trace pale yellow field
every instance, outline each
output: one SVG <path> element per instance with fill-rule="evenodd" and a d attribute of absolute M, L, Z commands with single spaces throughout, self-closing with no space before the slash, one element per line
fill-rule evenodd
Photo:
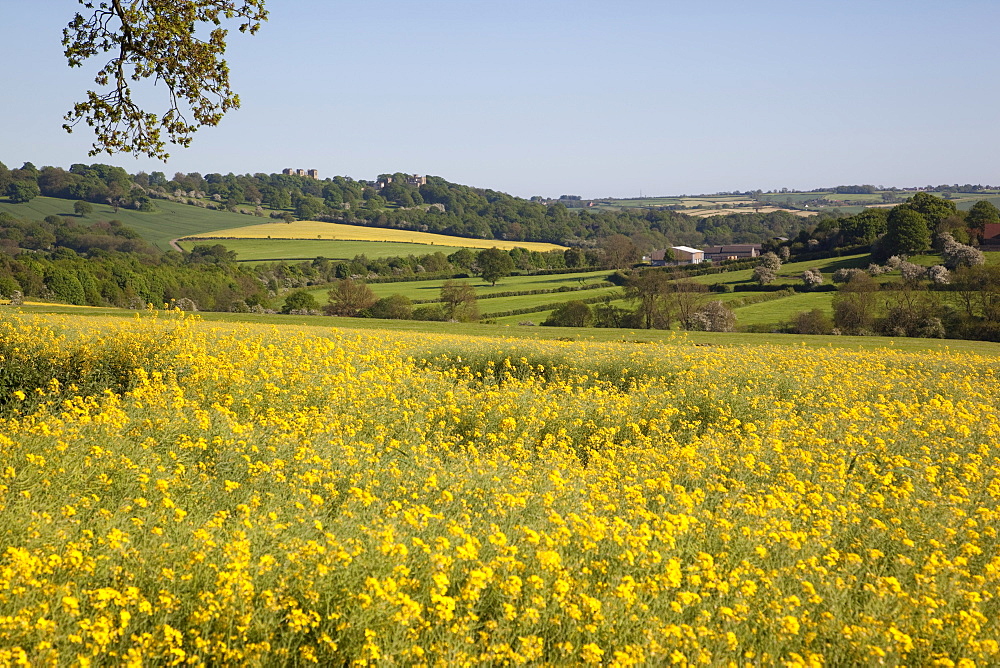
<path fill-rule="evenodd" d="M 684 206 L 688 206 L 692 207 L 702 205 L 712 206 L 718 204 L 727 204 L 731 205 L 746 204 L 753 204 L 754 200 L 744 199 L 707 199 L 685 198 L 680 201 Z"/>
<path fill-rule="evenodd" d="M 780 210 L 788 211 L 802 217 L 814 216 L 818 212 L 810 211 L 804 211 L 785 209 L 778 207 L 758 207 L 756 210 L 748 208 L 731 208 L 719 209 L 697 210 L 682 210 L 685 214 L 697 217 L 706 217 L 731 214 L 736 213 L 751 213 L 755 212 L 764 213 L 769 213 Z"/>
<path fill-rule="evenodd" d="M 562 250 L 564 247 L 550 243 L 475 239 L 405 230 L 349 225 L 316 221 L 297 221 L 290 223 L 267 223 L 215 231 L 210 234 L 185 237 L 189 240 L 231 238 L 266 239 L 328 239 L 348 241 L 384 241 L 473 248 L 489 248 L 494 247 L 506 250 L 518 247 L 534 251 Z"/>

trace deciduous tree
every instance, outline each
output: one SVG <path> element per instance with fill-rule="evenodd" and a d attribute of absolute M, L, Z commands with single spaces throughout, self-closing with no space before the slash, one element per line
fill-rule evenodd
<path fill-rule="evenodd" d="M 607 237 L 601 241 L 600 246 L 604 253 L 605 266 L 609 268 L 617 269 L 629 267 L 641 258 L 641 253 L 631 239 L 624 235 L 620 234 L 614 234 Z"/>
<path fill-rule="evenodd" d="M 636 303 L 636 313 L 645 328 L 660 328 L 669 329 L 673 319 L 673 305 L 668 298 L 668 293 L 671 287 L 669 277 L 665 272 L 657 269 L 649 269 L 633 272 L 625 286 L 625 297 Z"/>
<path fill-rule="evenodd" d="M 440 294 L 440 298 L 444 308 L 447 319 L 463 322 L 469 322 L 478 320 L 479 316 L 475 290 L 473 286 L 466 282 L 455 281 L 449 279 L 443 284 Z"/>
<path fill-rule="evenodd" d="M 581 327 L 587 327 L 592 325 L 594 321 L 593 313 L 590 307 L 582 300 L 573 300 L 564 303 L 557 307 L 542 324 L 546 326 Z"/>
<path fill-rule="evenodd" d="M 332 289 L 328 293 L 328 303 L 323 310 L 329 315 L 354 317 L 362 310 L 373 306 L 377 301 L 377 297 L 368 285 L 361 281 L 348 278 L 335 281 Z"/>
<path fill-rule="evenodd" d="M 691 319 L 689 328 L 698 331 L 721 332 L 730 332 L 734 330 L 736 322 L 736 316 L 732 310 L 720 301 L 714 300 L 703 305 L 697 309 Z"/>
<path fill-rule="evenodd" d="M 930 247 L 931 238 L 927 220 L 923 215 L 914 209 L 903 206 L 895 207 L 890 213 L 887 222 L 887 232 L 882 240 L 882 252 L 886 255 L 908 255 L 926 250 Z"/>
<path fill-rule="evenodd" d="M 40 195 L 40 190 L 37 184 L 33 181 L 14 181 L 8 185 L 6 193 L 11 203 L 25 203 Z"/>
<path fill-rule="evenodd" d="M 305 290 L 301 289 L 291 293 L 286 297 L 284 305 L 281 310 L 282 313 L 289 314 L 294 312 L 299 313 L 306 313 L 317 310 L 319 305 L 314 296 Z"/>
<path fill-rule="evenodd" d="M 199 126 L 216 126 L 228 110 L 239 107 L 239 97 L 230 89 L 228 65 L 224 59 L 228 30 L 221 25 L 226 21 L 236 21 L 241 32 L 256 33 L 267 16 L 263 0 L 145 0 L 78 0 L 88 11 L 76 14 L 63 33 L 64 53 L 71 67 L 81 67 L 86 59 L 103 54 L 111 54 L 94 79 L 99 89 L 87 91 L 86 99 L 78 103 L 66 114 L 64 128 L 70 132 L 82 121 L 94 128 L 96 139 L 89 154 L 122 152 L 167 159 L 166 142 L 186 147 Z M 169 96 L 166 111 L 160 114 L 148 111 L 133 99 L 132 84 L 146 79 L 165 84 Z"/>
<path fill-rule="evenodd" d="M 413 309 L 411 300 L 404 295 L 395 294 L 384 298 L 380 299 L 367 310 L 373 318 L 390 319 L 410 319 Z"/>
<path fill-rule="evenodd" d="M 514 268 L 514 263 L 511 257 L 507 252 L 494 247 L 480 251 L 477 258 L 477 264 L 479 268 L 481 277 L 493 285 L 495 285 L 498 280 L 511 274 Z"/>
<path fill-rule="evenodd" d="M 975 242 L 981 241 L 987 224 L 1000 224 L 1000 210 L 990 202 L 986 200 L 980 200 L 973 205 L 968 212 L 965 222 L 968 227 L 972 231 L 975 238 Z"/>
<path fill-rule="evenodd" d="M 775 270 L 763 264 L 762 264 L 755 267 L 752 274 L 754 280 L 760 285 L 766 285 L 771 283 L 777 278 L 777 274 Z"/>
<path fill-rule="evenodd" d="M 833 301 L 835 325 L 844 333 L 849 334 L 860 334 L 871 333 L 876 316 L 878 285 L 869 275 L 861 273 L 853 275 L 849 281 L 841 286 Z"/>

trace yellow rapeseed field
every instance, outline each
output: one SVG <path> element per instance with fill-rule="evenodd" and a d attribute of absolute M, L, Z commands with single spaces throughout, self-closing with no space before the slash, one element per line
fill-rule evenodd
<path fill-rule="evenodd" d="M 1000 389 L 995 358 L 945 353 L 868 352 L 771 346 L 696 347 L 679 340 L 660 344 L 552 342 L 209 324 L 170 315 L 120 320 L 0 317 L 0 664 L 63 665 L 735 665 L 837 665 L 987 666 L 999 664 Z"/>
<path fill-rule="evenodd" d="M 291 223 L 267 223 L 215 231 L 208 235 L 187 237 L 186 239 L 195 241 L 210 239 L 236 238 L 247 239 L 331 239 L 345 241 L 383 241 L 472 248 L 496 248 L 507 250 L 518 247 L 533 251 L 564 250 L 564 247 L 552 243 L 477 239 L 405 230 L 313 221 L 295 221 Z"/>

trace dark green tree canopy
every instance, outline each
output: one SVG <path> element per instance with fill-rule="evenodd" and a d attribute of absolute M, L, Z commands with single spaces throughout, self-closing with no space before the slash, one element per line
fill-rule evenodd
<path fill-rule="evenodd" d="M 887 224 L 888 210 L 884 208 L 868 208 L 857 214 L 841 220 L 841 228 L 847 240 L 865 243 L 871 243 L 879 236 L 886 232 Z"/>
<path fill-rule="evenodd" d="M 514 269 L 514 263 L 509 253 L 494 247 L 480 251 L 477 258 L 477 263 L 479 267 L 482 278 L 495 286 L 497 280 L 510 275 Z"/>
<path fill-rule="evenodd" d="M 103 54 L 111 55 L 94 79 L 101 91 L 88 91 L 86 100 L 78 103 L 66 114 L 64 128 L 69 132 L 82 121 L 94 128 L 96 138 L 90 154 L 124 152 L 164 159 L 170 156 L 165 149 L 167 141 L 186 147 L 199 126 L 216 126 L 228 110 L 239 107 L 239 97 L 230 89 L 228 65 L 223 58 L 228 30 L 220 26 L 225 21 L 236 20 L 241 32 L 256 33 L 267 16 L 263 0 L 113 0 L 106 1 L 78 0 L 88 10 L 85 15 L 78 13 L 63 31 L 64 53 L 71 67 L 79 67 L 89 58 Z M 160 115 L 143 109 L 132 97 L 132 84 L 146 79 L 167 85 L 169 101 L 165 112 Z"/>
<path fill-rule="evenodd" d="M 589 305 L 581 300 L 573 300 L 564 303 L 557 307 L 542 324 L 546 326 L 581 327 L 587 327 L 592 325 L 594 321 L 593 313 Z"/>
<path fill-rule="evenodd" d="M 25 203 L 40 195 L 40 190 L 37 184 L 32 181 L 14 181 L 8 185 L 6 193 L 11 203 Z"/>
<path fill-rule="evenodd" d="M 980 240 L 987 224 L 995 224 L 1000 223 L 1000 210 L 990 202 L 986 200 L 980 200 L 971 207 L 966 218 L 966 223 L 969 229 L 973 231 Z"/>
<path fill-rule="evenodd" d="M 299 289 L 289 294 L 285 299 L 281 312 L 287 314 L 293 311 L 304 312 L 318 310 L 319 304 L 313 295 L 303 289 Z"/>
<path fill-rule="evenodd" d="M 908 255 L 926 250 L 930 247 L 931 237 L 927 219 L 914 209 L 904 206 L 899 206 L 891 210 L 887 220 L 887 232 L 882 241 L 884 248 L 883 252 L 888 255 Z"/>
<path fill-rule="evenodd" d="M 958 210 L 954 202 L 922 192 L 918 192 L 901 206 L 912 210 L 924 216 L 931 229 L 935 228 L 948 217 L 956 214 Z"/>

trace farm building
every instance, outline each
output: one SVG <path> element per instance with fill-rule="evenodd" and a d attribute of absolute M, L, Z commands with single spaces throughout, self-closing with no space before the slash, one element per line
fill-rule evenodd
<path fill-rule="evenodd" d="M 685 246 L 675 246 L 671 248 L 675 261 L 679 264 L 695 264 L 703 262 L 705 258 L 703 251 L 693 248 Z"/>
<path fill-rule="evenodd" d="M 650 262 L 652 266 L 663 266 L 673 261 L 666 250 L 653 250 L 650 255 Z"/>
<path fill-rule="evenodd" d="M 987 223 L 983 232 L 981 242 L 981 246 L 993 248 L 994 247 L 1000 246 L 1000 224 L 994 223 Z"/>
<path fill-rule="evenodd" d="M 650 255 L 650 261 L 653 266 L 663 266 L 671 264 L 696 264 L 704 261 L 704 255 L 701 250 L 685 246 L 675 246 L 668 250 L 659 250 L 653 251 Z"/>
<path fill-rule="evenodd" d="M 706 247 L 703 251 L 705 260 L 718 261 L 758 257 L 761 252 L 761 244 L 732 244 L 730 245 L 712 246 Z"/>

